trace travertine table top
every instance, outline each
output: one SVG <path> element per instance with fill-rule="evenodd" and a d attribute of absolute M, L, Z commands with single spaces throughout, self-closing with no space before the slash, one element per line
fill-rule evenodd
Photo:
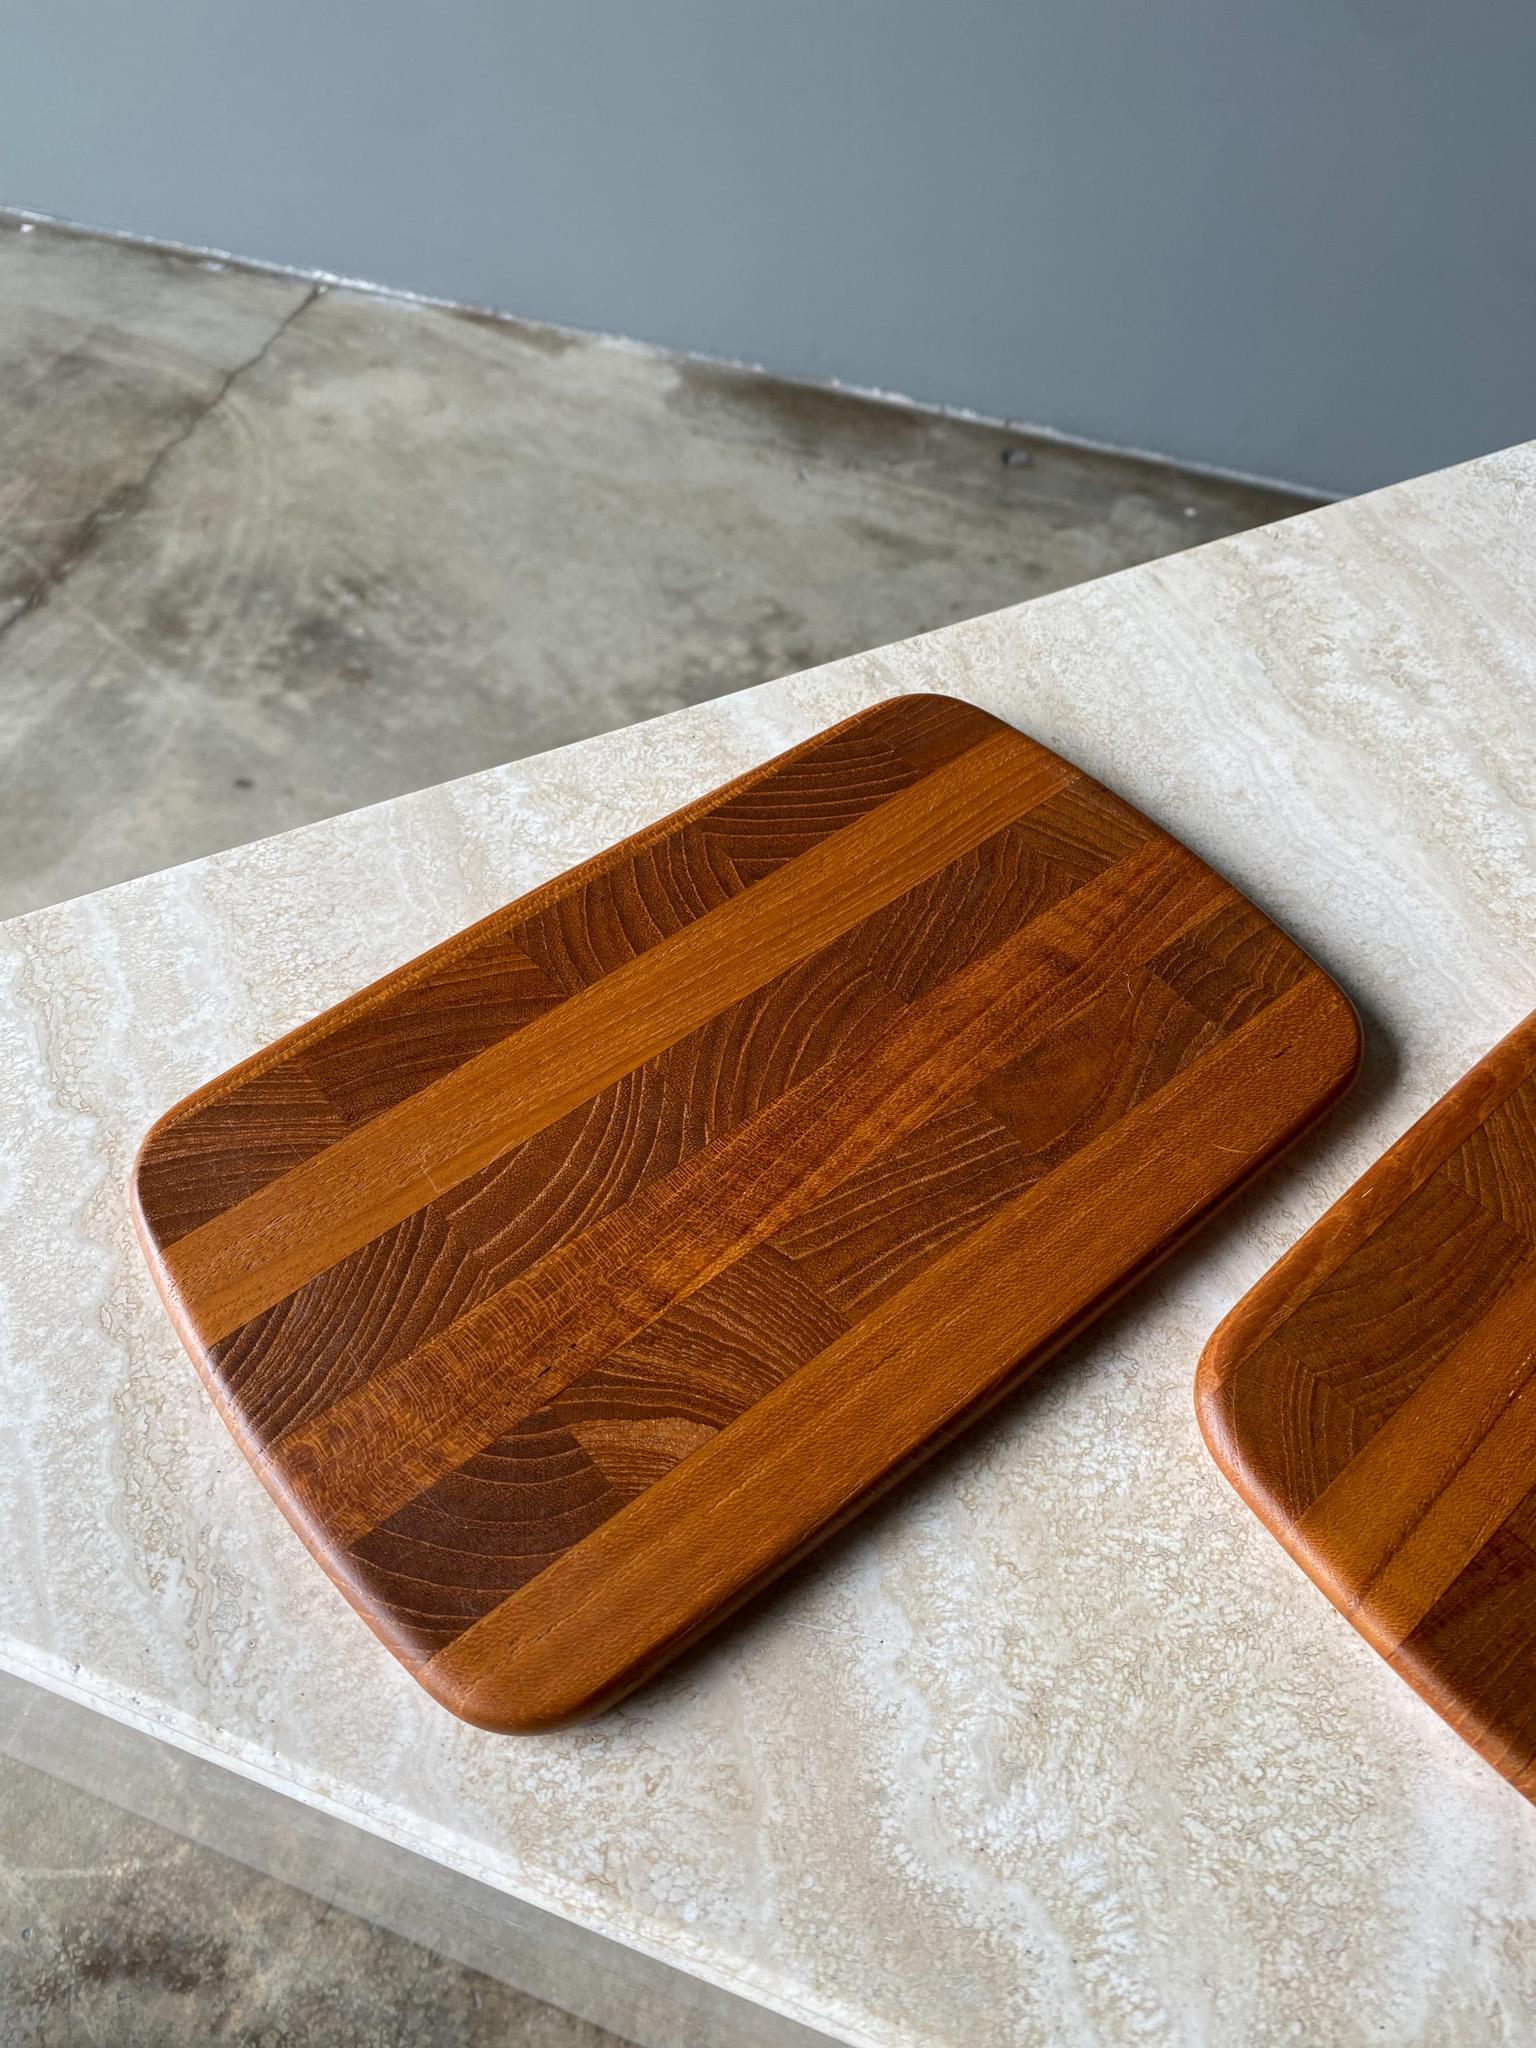
<path fill-rule="evenodd" d="M 1200 1343 L 1235 1297 L 1462 1069 L 1536 1003 L 1536 448 L 1508 453 L 661 720 L 145 879 L 0 926 L 0 1384 L 5 1422 L 0 1662 L 831 2033 L 875 2043 L 1474 2043 L 1536 2040 L 1536 1816 L 1365 1647 L 1224 1486 L 1200 1446 L 1189 1395 Z M 1358 1093 L 1299 1153 L 1014 1402 L 671 1676 L 588 1728 L 529 1741 L 484 1736 L 438 1710 L 345 1610 L 262 1493 L 211 1410 L 157 1305 L 133 1242 L 123 1188 L 135 1142 L 158 1111 L 213 1072 L 512 895 L 860 705 L 912 687 L 954 691 L 1018 723 L 1154 814 L 1255 897 L 1340 977 L 1364 1013 L 1370 1056 Z"/>

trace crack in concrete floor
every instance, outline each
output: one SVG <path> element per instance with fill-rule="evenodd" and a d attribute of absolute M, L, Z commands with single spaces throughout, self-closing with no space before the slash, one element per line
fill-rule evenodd
<path fill-rule="evenodd" d="M 230 368 L 186 424 L 178 427 L 154 452 L 139 477 L 116 485 L 107 501 L 92 510 L 69 531 L 65 546 L 37 571 L 32 588 L 23 592 L 0 623 L 0 637 L 37 610 L 88 554 L 111 522 L 129 515 L 148 499 L 164 466 L 224 402 L 237 380 L 258 366 L 281 337 L 319 297 L 322 288 L 317 284 L 282 318 L 252 355 Z"/>

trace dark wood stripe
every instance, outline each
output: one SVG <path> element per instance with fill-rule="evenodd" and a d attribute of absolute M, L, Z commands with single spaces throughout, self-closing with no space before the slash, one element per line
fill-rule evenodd
<path fill-rule="evenodd" d="M 1192 1008 L 1150 969 L 1117 975 L 1028 1058 L 1001 1071 L 977 1089 L 977 1099 L 1021 1144 L 1032 1178 L 1052 1168 L 1218 1042 L 1224 1028 Z"/>
<path fill-rule="evenodd" d="M 1033 1179 L 1029 1155 L 1002 1124 L 973 1099 L 939 1111 L 892 1144 L 774 1234 L 769 1241 L 851 1323 L 908 1282 L 914 1272 L 982 1224 Z"/>
<path fill-rule="evenodd" d="M 1536 1242 L 1536 1082 L 1535 1075 L 1515 1089 L 1459 1147 L 1448 1162 L 1447 1171 L 1469 1196 L 1532 1244 Z"/>
<path fill-rule="evenodd" d="M 1509 1526 L 1497 1530 L 1391 1657 L 1394 1668 L 1419 1690 L 1467 1741 L 1529 1797 L 1536 1793 L 1532 1767 L 1536 1752 L 1536 1588 L 1536 1546 Z"/>
<path fill-rule="evenodd" d="M 885 699 L 833 731 L 855 728 L 880 741 L 920 774 L 925 774 L 954 760 L 979 737 L 996 727 L 991 715 L 947 694 L 918 692 Z"/>
<path fill-rule="evenodd" d="M 1153 828 L 1127 809 L 1080 783 L 1071 783 L 1031 810 L 1027 817 L 969 850 L 866 918 L 848 934 L 853 949 L 893 991 L 907 1001 L 923 995 L 996 944 L 1000 925 L 1019 925 L 1040 914 L 1073 887 L 1127 856 L 1154 835 Z"/>
<path fill-rule="evenodd" d="M 143 1151 L 135 1180 L 135 1197 L 144 1228 L 167 1246 L 346 1137 L 349 1121 L 299 1057 L 255 1072 L 241 1087 L 210 1102 L 194 1117 L 176 1118 L 156 1127 Z"/>

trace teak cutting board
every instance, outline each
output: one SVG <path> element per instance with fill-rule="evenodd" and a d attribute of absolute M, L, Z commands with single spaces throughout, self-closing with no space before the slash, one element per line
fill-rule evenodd
<path fill-rule="evenodd" d="M 1190 853 L 1058 757 L 958 700 L 917 695 L 875 707 L 536 891 L 258 1055 L 173 1110 L 147 1137 L 135 1175 L 140 1233 L 168 1307 L 232 1431 L 321 1564 L 390 1648 L 454 1712 L 498 1730 L 543 1728 L 600 1707 L 632 1686 L 984 1408 L 1177 1241 L 1347 1087 L 1357 1060 L 1357 1026 L 1347 1001 L 1289 940 Z"/>
<path fill-rule="evenodd" d="M 1318 1585 L 1402 1676 L 1527 1797 L 1536 1798 L 1536 1014 L 1481 1061 L 1350 1190 L 1257 1285 L 1214 1334 L 1200 1365 L 1197 1408 L 1211 1450 L 1232 1483 Z"/>

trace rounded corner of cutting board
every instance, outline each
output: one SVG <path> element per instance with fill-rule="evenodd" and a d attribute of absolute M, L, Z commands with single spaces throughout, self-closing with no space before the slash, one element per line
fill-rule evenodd
<path fill-rule="evenodd" d="M 852 722 L 878 715 L 917 715 L 927 711 L 936 711 L 942 714 L 960 712 L 984 725 L 988 730 L 1001 730 L 1027 737 L 1007 721 L 954 693 L 925 689 L 897 692 L 870 705 L 865 711 L 853 714 Z"/>
<path fill-rule="evenodd" d="M 1248 1313 L 1246 1297 L 1220 1324 L 1202 1349 L 1195 1371 L 1193 1404 L 1198 1427 L 1207 1452 L 1222 1476 L 1245 1505 L 1287 1549 L 1291 1549 L 1288 1520 L 1281 1502 L 1271 1489 L 1262 1459 L 1256 1458 L 1245 1438 L 1238 1412 L 1237 1393 L 1249 1361 L 1249 1333 L 1257 1319 Z"/>
<path fill-rule="evenodd" d="M 1358 1077 L 1363 1058 L 1365 1045 L 1363 1025 L 1357 1007 L 1344 988 L 1330 974 L 1313 963 L 1330 996 L 1330 1006 L 1327 1020 L 1332 1056 L 1332 1091 L 1324 1105 L 1325 1109 L 1340 1101 L 1353 1087 Z"/>
<path fill-rule="evenodd" d="M 574 1640 L 567 1613 L 534 1611 L 525 1626 L 497 1627 L 500 1615 L 491 1620 L 491 1640 L 482 1642 L 473 1630 L 425 1661 L 405 1660 L 410 1673 L 435 1702 L 466 1723 L 490 1734 L 524 1737 L 551 1733 L 589 1721 L 620 1701 L 687 1646 L 684 1641 L 648 1646 L 639 1654 L 624 1646 L 624 1615 L 607 1610 L 600 1592 L 586 1625 Z M 704 1633 L 722 1616 L 712 1613 L 688 1633 L 687 1642 Z M 573 1561 L 584 1546 L 578 1544 L 570 1555 Z"/>
<path fill-rule="evenodd" d="M 1223 1473 L 1230 1478 L 1230 1396 L 1226 1391 L 1228 1379 L 1240 1353 L 1239 1345 L 1228 1334 L 1234 1311 L 1224 1318 L 1203 1346 L 1196 1365 L 1193 1392 L 1193 1403 L 1197 1422 L 1207 1449 Z"/>
<path fill-rule="evenodd" d="M 186 1106 L 180 1102 L 157 1117 L 140 1140 L 129 1169 L 126 1186 L 128 1211 L 140 1249 L 154 1284 L 171 1321 L 189 1355 L 200 1364 L 200 1348 L 195 1334 L 184 1316 L 168 1268 L 164 1239 L 145 1194 L 145 1179 L 156 1160 L 161 1143 Z"/>
<path fill-rule="evenodd" d="M 1205 1342 L 1196 1364 L 1193 1389 L 1194 1413 L 1208 1451 L 1222 1473 L 1263 1521 L 1272 1521 L 1261 1474 L 1250 1470 L 1234 1403 L 1236 1381 L 1246 1365 L 1254 1331 L 1264 1325 L 1285 1287 L 1291 1254 L 1289 1249 L 1230 1309 Z M 1357 1081 L 1364 1054 L 1364 1031 L 1356 1005 L 1338 982 L 1307 955 L 1320 987 L 1324 1008 L 1318 1021 L 1314 1049 L 1317 1079 L 1316 1101 L 1295 1134 L 1303 1138 L 1345 1099 Z"/>
<path fill-rule="evenodd" d="M 147 1255 L 159 1252 L 159 1238 L 146 1207 L 144 1196 L 144 1182 L 147 1171 L 154 1161 L 166 1132 L 176 1119 L 181 1105 L 177 1104 L 154 1119 L 137 1144 L 127 1176 L 127 1194 L 130 1211 L 139 1240 Z"/>
<path fill-rule="evenodd" d="M 510 1737 L 527 1737 L 553 1733 L 593 1717 L 607 1701 L 539 1696 L 523 1683 L 517 1665 L 506 1662 L 466 1679 L 446 1679 L 435 1674 L 430 1663 L 411 1669 L 411 1675 L 433 1701 L 463 1723 L 489 1735 Z"/>

